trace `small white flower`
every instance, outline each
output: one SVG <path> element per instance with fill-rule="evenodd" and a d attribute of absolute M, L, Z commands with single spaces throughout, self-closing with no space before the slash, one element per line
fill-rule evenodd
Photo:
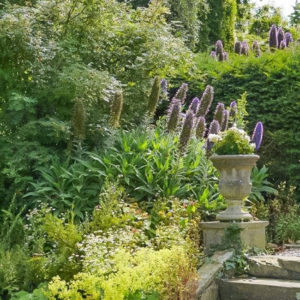
<path fill-rule="evenodd" d="M 216 134 L 210 134 L 209 133 L 208 138 L 211 142 L 215 143 L 221 140 L 222 139 L 221 136 L 220 136 Z"/>

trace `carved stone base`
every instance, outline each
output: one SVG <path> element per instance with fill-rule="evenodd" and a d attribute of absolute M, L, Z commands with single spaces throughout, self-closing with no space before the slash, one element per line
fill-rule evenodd
<path fill-rule="evenodd" d="M 253 220 L 253 218 L 249 212 L 244 208 L 243 207 L 243 202 L 239 200 L 228 200 L 226 201 L 228 205 L 227 209 L 223 211 L 216 216 L 216 219 L 220 221 L 227 221 L 238 220 L 242 221 Z"/>
<path fill-rule="evenodd" d="M 269 223 L 266 221 L 260 221 L 238 222 L 233 223 L 231 222 L 222 222 L 216 221 L 214 222 L 205 222 L 199 223 L 203 233 L 204 249 L 206 253 L 212 248 L 218 247 L 224 243 L 225 230 L 233 224 L 239 225 L 237 226 L 242 229 L 240 233 L 240 237 L 242 245 L 250 247 L 254 247 L 264 249 L 266 244 L 265 229 Z"/>

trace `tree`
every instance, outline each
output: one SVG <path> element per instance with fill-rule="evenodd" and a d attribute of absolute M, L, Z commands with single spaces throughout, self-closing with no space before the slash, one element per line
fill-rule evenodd
<path fill-rule="evenodd" d="M 265 5 L 257 9 L 253 19 L 253 23 L 250 26 L 250 31 L 249 29 L 250 34 L 254 34 L 259 36 L 263 38 L 266 38 L 270 29 L 270 27 L 274 24 L 277 26 L 286 27 L 287 23 L 283 18 L 282 16 L 281 9 L 277 7 L 274 7 L 270 5 Z"/>
<path fill-rule="evenodd" d="M 290 16 L 290 21 L 291 25 L 296 26 L 294 25 L 299 25 L 300 23 L 300 2 L 299 4 L 297 0 L 296 1 L 294 8 L 293 6 L 293 11 L 291 15 Z"/>
<path fill-rule="evenodd" d="M 208 19 L 209 33 L 209 39 L 211 44 L 214 44 L 216 41 L 221 39 L 224 44 L 228 49 L 232 49 L 234 45 L 235 33 L 235 25 L 237 14 L 237 5 L 236 0 L 208 0 L 209 7 L 210 11 Z"/>

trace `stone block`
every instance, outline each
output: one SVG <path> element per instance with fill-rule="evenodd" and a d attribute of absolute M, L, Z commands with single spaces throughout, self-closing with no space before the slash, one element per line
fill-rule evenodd
<path fill-rule="evenodd" d="M 199 223 L 203 233 L 203 237 L 204 247 L 206 253 L 212 248 L 217 247 L 223 244 L 225 235 L 225 230 L 233 224 L 235 224 L 241 229 L 240 236 L 241 242 L 244 246 L 253 247 L 264 249 L 266 244 L 265 229 L 268 224 L 268 221 L 260 221 L 238 222 L 233 223 L 231 222 L 224 222 L 217 221 L 213 222 L 205 222 Z"/>

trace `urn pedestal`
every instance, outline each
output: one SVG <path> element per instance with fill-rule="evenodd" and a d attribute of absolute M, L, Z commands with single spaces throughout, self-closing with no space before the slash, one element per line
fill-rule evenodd
<path fill-rule="evenodd" d="M 251 180 L 251 172 L 260 156 L 256 155 L 215 155 L 210 158 L 213 164 L 220 173 L 219 190 L 224 197 L 228 206 L 226 210 L 217 215 L 216 219 L 222 221 L 241 220 L 239 221 L 248 220 L 252 220 L 253 218 L 243 207 L 243 201 L 251 192 L 252 185 Z"/>
<path fill-rule="evenodd" d="M 252 185 L 251 180 L 251 172 L 260 156 L 257 155 L 214 155 L 210 158 L 213 164 L 220 173 L 219 186 L 219 191 L 224 197 L 227 204 L 227 209 L 216 216 L 217 222 L 204 222 L 200 224 L 203 234 L 203 240 L 206 253 L 210 248 L 215 247 L 223 243 L 226 229 L 234 223 L 241 229 L 240 238 L 243 245 L 250 247 L 265 248 L 265 228 L 269 223 L 265 221 L 253 221 L 253 217 L 246 210 L 243 205 L 244 200 L 251 192 Z"/>

